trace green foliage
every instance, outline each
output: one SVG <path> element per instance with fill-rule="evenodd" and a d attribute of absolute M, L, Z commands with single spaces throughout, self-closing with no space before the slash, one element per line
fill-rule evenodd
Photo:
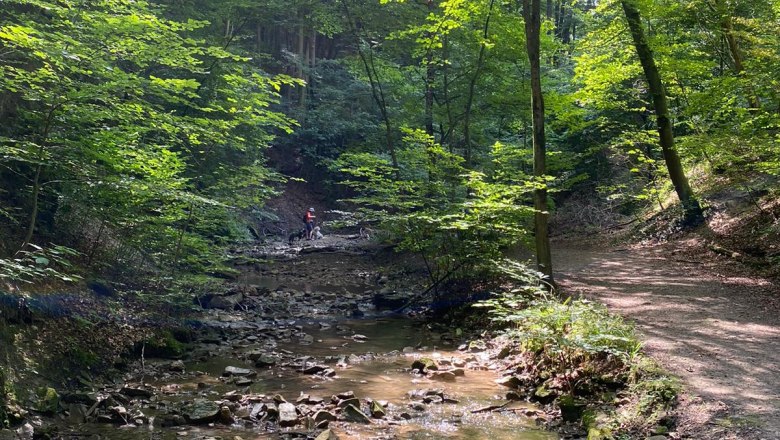
<path fill-rule="evenodd" d="M 494 168 L 490 175 L 481 172 L 465 170 L 462 157 L 447 151 L 420 130 L 406 130 L 403 147 L 397 153 L 399 169 L 394 169 L 389 159 L 381 155 L 368 153 L 349 153 L 342 156 L 331 166 L 347 176 L 342 183 L 351 187 L 360 195 L 349 200 L 359 205 L 366 219 L 376 219 L 396 240 L 400 249 L 418 253 L 427 261 L 432 280 L 439 280 L 454 273 L 487 273 L 491 268 L 491 262 L 500 258 L 503 250 L 525 238 L 527 233 L 524 225 L 534 210 L 525 204 L 529 194 L 537 185 L 520 172 L 512 171 L 512 162 L 507 159 L 509 147 L 496 146 Z"/>
<path fill-rule="evenodd" d="M 507 334 L 538 359 L 537 365 L 544 365 L 545 371 L 553 377 L 545 387 L 559 388 L 563 394 L 574 394 L 604 373 L 598 365 L 613 364 L 618 366 L 631 365 L 638 356 L 641 345 L 632 326 L 620 317 L 609 313 L 605 306 L 581 299 L 563 301 L 549 297 L 546 289 L 539 287 L 541 275 L 519 263 L 508 261 L 501 264 L 503 271 L 516 287 L 477 304 L 477 307 L 487 308 L 494 321 L 507 325 Z"/>
<path fill-rule="evenodd" d="M 54 245 L 44 248 L 32 244 L 28 246 L 33 250 L 22 250 L 14 258 L 0 259 L 0 279 L 13 283 L 32 283 L 48 279 L 56 279 L 68 282 L 82 278 L 78 275 L 71 272 L 72 265 L 69 260 L 80 254 L 75 250 L 64 246 Z"/>
<path fill-rule="evenodd" d="M 703 162 L 713 172 L 741 179 L 746 172 L 776 174 L 780 164 L 776 153 L 778 139 L 777 88 L 771 92 L 766 85 L 775 84 L 780 66 L 777 11 L 761 1 L 734 2 L 694 0 L 652 2 L 639 0 L 634 2 L 648 23 L 648 38 L 667 90 L 674 119 L 677 149 L 691 166 Z M 597 127 L 595 150 L 603 149 L 611 158 L 613 173 L 607 185 L 626 184 L 630 195 L 649 202 L 657 202 L 666 185 L 665 170 L 654 163 L 662 158 L 652 137 L 656 136 L 651 111 L 652 106 L 618 1 L 601 1 L 585 22 L 586 35 L 576 43 L 574 78 L 580 87 L 571 96 L 586 109 L 588 123 L 580 128 L 586 133 Z M 733 36 L 733 45 L 726 43 Z"/>
<path fill-rule="evenodd" d="M 58 227 L 83 233 L 85 221 L 100 222 L 118 240 L 112 258 L 141 257 L 159 267 L 177 267 L 186 261 L 202 267 L 219 258 L 214 250 L 225 243 L 220 228 L 238 209 L 257 204 L 272 193 L 267 183 L 280 178 L 263 166 L 262 151 L 275 131 L 290 132 L 293 121 L 268 107 L 277 100 L 281 86 L 297 82 L 286 76 L 271 77 L 249 64 L 250 59 L 190 37 L 207 24 L 198 20 L 174 21 L 162 18 L 160 10 L 149 2 L 115 0 L 85 5 L 75 2 L 5 1 L 0 30 L 0 98 L 13 104 L 2 108 L 5 123 L 0 130 L 0 177 L 7 185 L 9 175 L 20 177 L 12 186 L 16 196 L 4 198 L 14 209 L 4 209 L 5 216 L 39 234 L 54 227 L 50 219 L 59 219 Z"/>
<path fill-rule="evenodd" d="M 514 331 L 530 351 L 544 350 L 551 354 L 570 358 L 579 353 L 594 355 L 601 353 L 617 356 L 627 362 L 636 356 L 641 346 L 634 333 L 633 326 L 625 322 L 618 316 L 609 314 L 605 306 L 583 300 L 567 301 L 563 303 L 553 300 L 543 300 L 529 304 L 528 308 L 515 311 L 496 319 L 517 325 Z"/>

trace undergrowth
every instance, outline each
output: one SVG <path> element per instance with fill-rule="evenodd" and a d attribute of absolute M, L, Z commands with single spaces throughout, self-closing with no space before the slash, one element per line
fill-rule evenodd
<path fill-rule="evenodd" d="M 609 313 L 605 306 L 585 299 L 561 298 L 548 292 L 541 275 L 518 262 L 504 261 L 499 266 L 502 274 L 511 281 L 513 287 L 477 304 L 477 307 L 486 308 L 492 320 L 504 326 L 504 337 L 510 340 L 519 354 L 514 361 L 514 385 L 531 399 L 546 404 L 555 402 L 562 406 L 564 402 L 578 402 L 588 407 L 582 422 L 595 439 L 617 438 L 630 433 L 647 433 L 662 420 L 675 401 L 679 390 L 679 383 L 641 353 L 641 343 L 632 324 L 621 317 Z"/>

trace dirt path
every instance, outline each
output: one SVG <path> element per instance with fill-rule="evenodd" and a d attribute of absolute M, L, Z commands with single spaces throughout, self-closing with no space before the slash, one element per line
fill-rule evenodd
<path fill-rule="evenodd" d="M 554 248 L 559 282 L 565 291 L 583 294 L 607 304 L 610 309 L 634 320 L 645 341 L 645 350 L 667 368 L 681 378 L 686 387 L 678 413 L 678 438 L 709 439 L 780 439 L 780 316 L 778 304 L 780 289 L 767 280 L 721 274 L 720 265 L 699 262 L 687 255 L 682 247 L 668 244 L 648 247 L 584 249 L 565 245 Z"/>

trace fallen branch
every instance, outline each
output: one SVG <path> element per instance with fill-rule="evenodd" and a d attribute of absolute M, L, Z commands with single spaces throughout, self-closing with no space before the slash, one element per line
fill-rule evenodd
<path fill-rule="evenodd" d="M 745 258 L 742 254 L 736 251 L 730 250 L 716 244 L 707 244 L 709 249 L 717 254 L 726 256 L 741 262 L 744 262 Z"/>
<path fill-rule="evenodd" d="M 508 405 L 513 401 L 508 401 L 503 404 L 499 405 L 492 405 L 474 410 L 471 411 L 471 413 L 493 412 L 497 410 L 502 409 Z"/>

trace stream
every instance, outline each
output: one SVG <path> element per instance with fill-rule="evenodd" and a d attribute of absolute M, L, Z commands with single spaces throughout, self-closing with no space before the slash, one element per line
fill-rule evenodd
<path fill-rule="evenodd" d="M 95 403 L 70 403 L 69 415 L 59 427 L 62 438 L 127 439 L 260 439 L 270 438 L 409 439 L 486 439 L 555 440 L 559 436 L 536 427 L 544 423 L 544 413 L 531 403 L 506 400 L 506 388 L 496 384 L 501 365 L 484 347 L 468 347 L 454 335 L 459 332 L 376 307 L 377 295 L 396 291 L 387 287 L 388 277 L 373 272 L 367 257 L 355 252 L 340 253 L 336 251 L 277 260 L 274 264 L 246 268 L 240 280 L 240 301 L 234 310 L 206 309 L 198 322 L 192 347 L 181 360 L 145 358 L 133 367 L 121 383 L 109 385 L 97 393 Z M 78 423 L 90 419 L 98 423 Z"/>

